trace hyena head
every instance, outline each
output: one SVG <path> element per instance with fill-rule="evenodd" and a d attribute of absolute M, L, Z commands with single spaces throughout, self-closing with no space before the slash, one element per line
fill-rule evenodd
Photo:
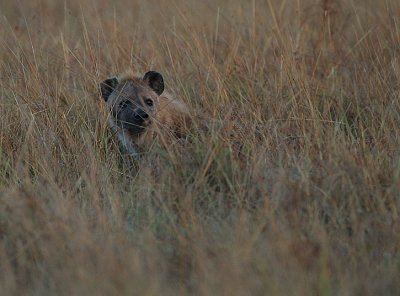
<path fill-rule="evenodd" d="M 120 78 L 115 77 L 107 79 L 100 83 L 101 95 L 111 110 L 111 115 L 117 126 L 128 132 L 133 136 L 138 136 L 145 131 L 146 127 L 150 126 L 157 110 L 158 99 L 164 90 L 164 82 L 161 74 L 154 71 L 150 71 L 145 74 L 143 78 L 135 77 L 131 75 L 126 75 Z"/>

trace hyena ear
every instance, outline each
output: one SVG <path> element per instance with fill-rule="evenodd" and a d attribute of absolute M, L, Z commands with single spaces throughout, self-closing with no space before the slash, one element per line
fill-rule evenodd
<path fill-rule="evenodd" d="M 118 80 L 116 77 L 112 77 L 105 80 L 100 83 L 100 89 L 102 98 L 107 102 L 108 99 L 111 94 L 115 89 L 118 84 Z"/>
<path fill-rule="evenodd" d="M 164 89 L 164 81 L 162 76 L 160 73 L 153 71 L 149 71 L 144 75 L 143 79 L 157 95 L 161 95 L 163 93 Z"/>

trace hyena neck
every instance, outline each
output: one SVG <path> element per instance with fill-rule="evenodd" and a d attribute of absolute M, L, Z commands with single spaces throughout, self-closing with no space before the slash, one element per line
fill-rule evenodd
<path fill-rule="evenodd" d="M 112 117 L 113 116 L 109 116 L 108 121 L 109 128 L 117 135 L 118 139 L 120 145 L 127 154 L 135 158 L 138 158 L 140 154 L 139 153 L 137 148 L 133 141 L 132 136 L 131 136 L 125 131 L 119 127 L 117 126 Z"/>

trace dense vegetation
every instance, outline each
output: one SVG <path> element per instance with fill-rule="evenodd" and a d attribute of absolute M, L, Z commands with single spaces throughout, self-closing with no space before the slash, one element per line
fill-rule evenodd
<path fill-rule="evenodd" d="M 0 295 L 393 295 L 399 292 L 400 248 L 400 140 L 400 2 L 395 0 L 300 0 L 296 1 L 256 0 L 90 1 L 12 0 L 0 2 L 0 278 Z M 98 81 L 130 68 L 139 73 L 154 69 L 164 74 L 166 88 L 195 110 L 213 119 L 212 129 L 204 133 L 194 131 L 186 141 L 166 146 L 156 141 L 139 161 L 133 162 L 122 156 L 106 124 L 108 112 L 99 96 Z"/>

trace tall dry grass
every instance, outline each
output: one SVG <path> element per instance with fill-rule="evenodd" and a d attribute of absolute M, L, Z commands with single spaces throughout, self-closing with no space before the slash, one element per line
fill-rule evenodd
<path fill-rule="evenodd" d="M 400 98 L 400 2 L 395 0 L 307 0 L 127 1 L 91 1 L 9 1 L 0 2 L 0 144 L 0 295 L 395 295 L 399 291 L 400 248 L 400 156 L 399 152 Z M 106 125 L 107 111 L 99 97 L 98 81 L 129 68 L 142 73 L 151 69 L 163 73 L 168 88 L 190 106 L 213 118 L 217 124 L 205 135 L 194 133 L 188 143 L 167 149 L 156 143 L 133 167 L 124 160 Z"/>

